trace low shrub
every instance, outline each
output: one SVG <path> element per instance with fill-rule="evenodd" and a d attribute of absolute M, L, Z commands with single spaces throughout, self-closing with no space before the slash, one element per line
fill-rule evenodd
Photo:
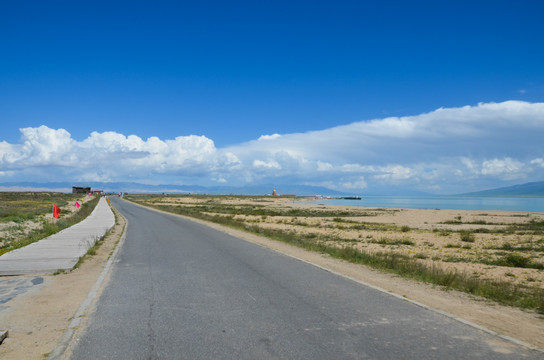
<path fill-rule="evenodd" d="M 469 242 L 471 243 L 475 242 L 475 237 L 474 233 L 468 230 L 462 230 L 459 232 L 461 241 L 465 242 Z"/>

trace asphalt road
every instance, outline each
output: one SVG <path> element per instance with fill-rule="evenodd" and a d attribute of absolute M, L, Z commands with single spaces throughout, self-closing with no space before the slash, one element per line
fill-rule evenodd
<path fill-rule="evenodd" d="M 521 347 L 437 313 L 305 263 L 190 221 L 145 209 L 119 199 L 112 199 L 113 204 L 129 221 L 126 240 L 112 271 L 111 279 L 98 301 L 96 311 L 90 315 L 84 332 L 73 351 L 72 359 L 367 359 L 516 359 L 521 358 L 542 359 L 544 354 Z"/>

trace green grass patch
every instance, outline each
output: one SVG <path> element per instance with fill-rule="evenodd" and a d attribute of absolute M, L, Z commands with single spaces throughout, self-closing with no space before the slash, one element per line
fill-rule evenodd
<path fill-rule="evenodd" d="M 461 245 L 459 244 L 455 244 L 449 243 L 444 246 L 446 248 L 461 248 Z"/>
<path fill-rule="evenodd" d="M 495 261 L 489 262 L 493 265 L 521 268 L 532 268 L 542 270 L 544 270 L 544 264 L 533 261 L 530 257 L 518 254 L 507 254 L 502 256 Z"/>
<path fill-rule="evenodd" d="M 29 220 L 33 220 L 38 216 L 50 213 L 52 212 L 52 204 L 54 203 L 60 207 L 81 198 L 81 194 L 73 194 L 45 192 L 0 192 L 0 222 L 8 222 L 12 221 L 18 223 Z"/>
<path fill-rule="evenodd" d="M 459 233 L 461 241 L 466 242 L 472 243 L 476 241 L 475 236 L 473 232 L 468 230 L 461 230 Z"/>
<path fill-rule="evenodd" d="M 515 234 L 538 235 L 544 235 L 544 221 L 539 221 L 532 218 L 529 222 L 518 224 L 514 224 L 509 226 L 504 232 Z"/>
<path fill-rule="evenodd" d="M 385 238 L 381 238 L 377 240 L 372 240 L 368 242 L 384 245 L 403 245 L 412 246 L 416 244 L 411 240 L 409 239 L 395 239 Z"/>
<path fill-rule="evenodd" d="M 83 203 L 78 211 L 69 217 L 59 219 L 55 222 L 51 222 L 43 220 L 41 228 L 32 230 L 28 235 L 23 238 L 7 242 L 0 247 L 0 255 L 8 252 L 28 245 L 42 239 L 54 234 L 81 221 L 91 214 L 98 203 L 100 198 L 97 196 L 91 200 Z"/>

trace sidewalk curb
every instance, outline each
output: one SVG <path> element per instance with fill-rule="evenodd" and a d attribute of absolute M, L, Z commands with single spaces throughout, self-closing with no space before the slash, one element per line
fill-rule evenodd
<path fill-rule="evenodd" d="M 129 224 L 127 219 L 125 217 L 125 227 L 118 243 L 96 282 L 90 291 L 86 299 L 82 303 L 74 315 L 68 327 L 58 341 L 55 347 L 47 357 L 48 360 L 60 360 L 71 343 L 73 338 L 73 336 L 93 302 L 97 297 L 99 291 L 103 285 L 106 278 L 110 271 L 112 266 L 118 255 L 120 249 L 125 241 L 127 229 Z"/>

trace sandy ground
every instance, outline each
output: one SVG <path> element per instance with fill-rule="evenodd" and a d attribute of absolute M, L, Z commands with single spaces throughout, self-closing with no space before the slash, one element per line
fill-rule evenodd
<path fill-rule="evenodd" d="M 51 352 L 66 329 L 80 305 L 86 298 L 99 276 L 122 233 L 125 223 L 124 219 L 118 215 L 116 224 L 104 241 L 94 256 L 87 256 L 81 266 L 69 273 L 54 275 L 44 275 L 8 277 L 0 277 L 0 281 L 8 280 L 13 281 L 17 279 L 23 281 L 27 278 L 43 278 L 43 283 L 5 303 L 3 309 L 0 310 L 0 328 L 9 330 L 9 336 L 0 347 L 0 359 L 43 359 Z"/>
<path fill-rule="evenodd" d="M 438 310 L 523 342 L 533 347 L 544 349 L 544 318 L 536 313 L 498 305 L 455 291 L 444 291 L 437 287 L 404 279 L 394 275 L 379 272 L 360 265 L 353 264 L 321 254 L 311 252 L 283 243 L 211 223 L 206 224 L 219 230 L 324 268 L 357 281 Z M 98 278 L 124 227 L 124 220 L 118 215 L 119 222 L 95 255 L 87 259 L 81 267 L 67 274 L 44 276 L 44 283 L 4 304 L 7 309 L 0 309 L 0 328 L 7 328 L 10 332 L 9 337 L 0 347 L 0 359 L 42 359 L 52 350 L 67 327 L 72 317 Z M 399 222 L 410 222 L 409 216 L 405 220 L 399 216 Z M 447 218 L 460 215 L 450 214 L 441 214 Z M 503 351 L 509 352 L 508 346 Z M 496 216 L 505 215 L 501 213 Z"/>

